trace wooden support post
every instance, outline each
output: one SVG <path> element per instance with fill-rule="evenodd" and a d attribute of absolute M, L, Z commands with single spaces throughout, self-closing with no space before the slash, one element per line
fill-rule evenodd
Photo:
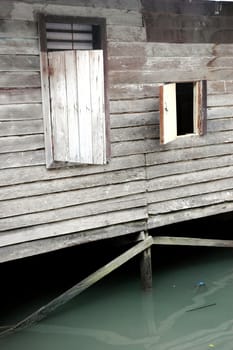
<path fill-rule="evenodd" d="M 140 266 L 141 280 L 142 287 L 144 291 L 150 291 L 152 288 L 152 271 L 151 252 L 151 247 L 145 249 L 141 254 Z M 146 240 L 148 237 L 148 233 L 144 233 Z"/>

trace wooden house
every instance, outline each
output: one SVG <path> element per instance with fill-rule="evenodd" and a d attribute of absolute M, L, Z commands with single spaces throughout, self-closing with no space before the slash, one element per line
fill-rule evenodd
<path fill-rule="evenodd" d="M 0 221 L 0 262 L 7 261 L 106 238 L 136 234 L 170 224 L 226 212 L 233 211 L 233 6 L 232 2 L 199 0 L 37 0 L 0 0 Z"/>

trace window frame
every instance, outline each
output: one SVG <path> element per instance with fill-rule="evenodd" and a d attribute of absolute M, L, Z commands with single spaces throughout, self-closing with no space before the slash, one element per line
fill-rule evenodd
<path fill-rule="evenodd" d="M 160 100 L 160 144 L 166 144 L 175 140 L 179 138 L 191 136 L 202 136 L 206 134 L 207 126 L 207 80 L 196 80 L 194 81 L 187 81 L 193 83 L 193 131 L 194 132 L 180 135 L 177 135 L 177 118 L 176 95 L 176 84 L 183 83 L 187 82 L 178 82 L 166 83 L 160 86 L 159 96 Z M 168 105 L 170 99 L 170 107 Z"/>
<path fill-rule="evenodd" d="M 51 117 L 50 100 L 49 75 L 48 52 L 47 46 L 46 27 L 46 22 L 59 23 L 74 23 L 85 24 L 99 27 L 100 31 L 100 39 L 98 43 L 98 48 L 103 50 L 104 72 L 104 88 L 105 110 L 106 141 L 106 158 L 108 163 L 111 156 L 110 131 L 109 102 L 108 93 L 108 78 L 107 74 L 108 70 L 107 61 L 107 49 L 106 26 L 106 20 L 105 18 L 66 16 L 38 14 L 39 45 L 40 49 L 40 60 L 42 104 L 44 124 L 44 129 L 46 166 L 48 169 L 53 168 L 72 166 L 79 166 L 84 164 L 74 164 L 54 161 L 52 139 L 52 128 Z"/>

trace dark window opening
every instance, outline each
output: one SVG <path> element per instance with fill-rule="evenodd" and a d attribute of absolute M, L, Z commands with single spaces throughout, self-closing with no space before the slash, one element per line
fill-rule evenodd
<path fill-rule="evenodd" d="M 194 87 L 192 82 L 187 82 L 185 83 L 177 83 L 176 86 L 176 94 L 177 116 L 177 135 L 183 135 L 191 133 L 195 132 L 194 131 L 194 127 L 193 123 L 194 117 L 194 103 L 193 101 L 194 95 L 193 91 Z"/>

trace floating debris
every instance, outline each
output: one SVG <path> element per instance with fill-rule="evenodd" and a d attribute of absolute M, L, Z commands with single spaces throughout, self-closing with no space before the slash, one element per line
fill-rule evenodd
<path fill-rule="evenodd" d="M 217 304 L 215 303 L 210 303 L 212 304 L 208 304 L 197 307 L 187 310 L 185 311 L 188 312 L 193 311 L 205 308 L 212 306 L 215 306 Z"/>

